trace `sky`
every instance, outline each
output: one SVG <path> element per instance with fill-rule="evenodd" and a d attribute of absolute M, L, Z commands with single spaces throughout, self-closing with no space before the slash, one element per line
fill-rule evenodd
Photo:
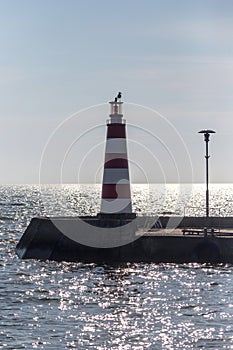
<path fill-rule="evenodd" d="M 212 129 L 217 132 L 210 139 L 210 182 L 233 182 L 233 164 L 232 160 L 233 132 L 233 2 L 229 0 L 120 0 L 116 1 L 102 0 L 0 0 L 0 135 L 1 164 L 0 183 L 54 183 L 101 182 L 106 129 L 105 124 L 109 112 L 108 103 L 119 91 L 123 91 L 124 115 L 128 123 L 128 148 L 130 161 L 131 177 L 132 182 L 205 182 L 205 147 L 202 135 L 197 134 L 200 129 Z"/>

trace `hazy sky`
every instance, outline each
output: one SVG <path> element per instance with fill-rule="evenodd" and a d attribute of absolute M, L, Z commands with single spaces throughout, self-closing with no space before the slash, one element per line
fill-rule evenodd
<path fill-rule="evenodd" d="M 123 101 L 145 106 L 160 112 L 153 117 L 150 111 L 130 105 L 125 105 L 125 116 L 129 122 L 129 152 L 131 159 L 131 177 L 134 182 L 143 181 L 145 176 L 151 181 L 204 181 L 204 144 L 202 136 L 197 134 L 200 129 L 207 128 L 216 130 L 216 135 L 211 137 L 210 148 L 211 182 L 233 182 L 233 164 L 232 160 L 233 132 L 233 1 L 229 0 L 67 0 L 0 0 L 0 111 L 1 133 L 0 141 L 1 157 L 0 183 L 38 183 L 41 156 L 46 143 L 50 137 L 41 165 L 43 182 L 55 182 L 100 181 L 102 168 L 105 132 L 104 124 L 108 113 L 108 106 L 96 107 L 72 117 L 55 131 L 59 124 L 76 112 L 91 106 L 108 102 L 119 91 L 123 91 Z"/>

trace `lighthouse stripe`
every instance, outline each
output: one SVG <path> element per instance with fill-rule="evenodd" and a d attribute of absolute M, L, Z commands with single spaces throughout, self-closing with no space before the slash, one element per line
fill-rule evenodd
<path fill-rule="evenodd" d="M 105 164 L 104 167 L 105 169 L 114 168 L 123 168 L 128 169 L 128 161 L 129 160 L 120 158 L 116 157 L 118 158 L 114 158 L 106 162 L 105 160 Z"/>
<path fill-rule="evenodd" d="M 107 153 L 109 154 L 105 154 L 105 163 L 112 160 L 117 159 L 126 159 L 127 161 L 127 153 Z"/>
<path fill-rule="evenodd" d="M 126 144 L 126 139 L 122 138 L 115 138 L 111 139 L 108 139 L 106 143 L 106 153 L 127 153 Z"/>
<path fill-rule="evenodd" d="M 103 184 L 102 191 L 102 198 L 104 199 L 106 199 L 127 198 L 131 199 L 130 188 L 129 184 Z"/>
<path fill-rule="evenodd" d="M 104 171 L 103 183 L 106 184 L 115 184 L 125 180 L 129 181 L 129 173 L 128 168 L 105 168 Z"/>
<path fill-rule="evenodd" d="M 109 124 L 108 127 L 107 135 L 107 139 L 116 138 L 126 138 L 126 135 L 125 124 Z"/>
<path fill-rule="evenodd" d="M 110 102 L 111 108 L 110 120 L 107 121 L 107 134 L 105 154 L 105 160 L 104 169 L 102 190 L 101 213 L 109 213 L 113 214 L 126 213 L 132 213 L 132 209 L 130 187 L 128 164 L 127 152 L 126 129 L 126 125 L 123 119 L 123 115 L 121 113 L 121 101 L 118 101 L 118 97 L 112 102 Z"/>
<path fill-rule="evenodd" d="M 116 200 L 108 199 L 102 199 L 101 208 L 101 212 L 106 213 L 132 213 L 132 209 L 131 200 L 129 199 L 114 199 Z"/>

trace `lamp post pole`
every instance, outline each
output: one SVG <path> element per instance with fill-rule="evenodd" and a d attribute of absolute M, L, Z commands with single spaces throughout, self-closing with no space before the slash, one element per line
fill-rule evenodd
<path fill-rule="evenodd" d="M 208 161 L 210 156 L 209 155 L 208 145 L 210 136 L 211 133 L 215 133 L 215 131 L 211 130 L 202 130 L 198 132 L 204 134 L 204 140 L 206 144 L 206 152 L 205 156 L 206 160 L 206 217 L 209 217 L 209 170 Z"/>

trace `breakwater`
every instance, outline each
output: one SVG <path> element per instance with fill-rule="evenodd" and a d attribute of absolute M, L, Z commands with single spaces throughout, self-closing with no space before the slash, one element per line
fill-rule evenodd
<path fill-rule="evenodd" d="M 134 219 L 128 218 L 111 218 L 105 219 L 97 216 L 97 217 L 35 218 L 34 217 L 16 247 L 16 251 L 19 257 L 23 259 L 33 259 L 63 261 L 100 262 L 173 262 L 181 263 L 184 262 L 190 262 L 233 263 L 233 217 L 228 217 L 224 218 L 214 217 L 207 218 L 203 217 L 160 217 L 159 220 L 155 219 L 156 224 L 146 228 L 144 232 L 141 230 L 137 231 L 138 226 Z M 91 235 L 99 241 L 97 246 L 80 243 L 91 231 Z M 116 243 L 111 246 L 105 244 L 107 236 L 110 240 L 116 238 Z M 119 228 L 120 236 L 114 233 L 110 238 L 111 230 L 115 228 Z M 192 228 L 200 229 L 196 232 L 188 232 Z M 204 235 L 204 226 L 210 230 Z M 105 234 L 98 236 L 101 228 Z M 182 231 L 187 229 L 187 235 Z"/>

